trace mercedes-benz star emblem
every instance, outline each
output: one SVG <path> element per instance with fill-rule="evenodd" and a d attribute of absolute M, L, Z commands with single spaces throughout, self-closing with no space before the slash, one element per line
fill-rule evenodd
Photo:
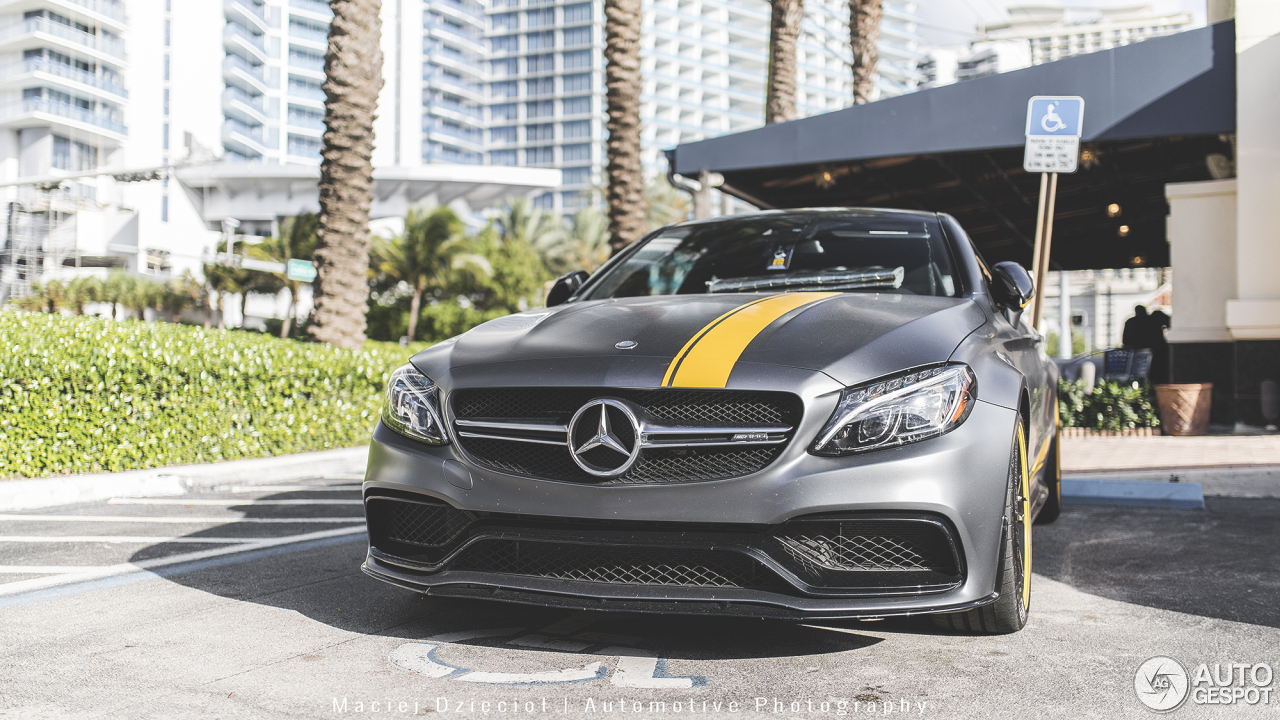
<path fill-rule="evenodd" d="M 639 424 L 632 409 L 623 401 L 609 398 L 599 398 L 591 401 L 578 410 L 569 423 L 567 441 L 573 460 L 585 471 L 597 477 L 615 477 L 623 474 L 632 468 L 638 458 L 640 450 Z"/>

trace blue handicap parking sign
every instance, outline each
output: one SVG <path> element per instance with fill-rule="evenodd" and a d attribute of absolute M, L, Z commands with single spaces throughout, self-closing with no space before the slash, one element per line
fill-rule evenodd
<path fill-rule="evenodd" d="M 1026 136 L 1047 136 L 1080 137 L 1084 104 L 1083 97 L 1062 97 L 1039 96 L 1029 99 Z"/>

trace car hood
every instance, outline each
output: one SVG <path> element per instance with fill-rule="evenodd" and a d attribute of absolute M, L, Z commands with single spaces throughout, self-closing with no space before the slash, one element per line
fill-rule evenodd
<path fill-rule="evenodd" d="M 702 346 L 704 356 L 716 356 L 731 376 L 732 368 L 744 363 L 794 367 L 822 372 L 847 385 L 908 368 L 947 360 L 962 339 L 985 322 L 985 315 L 975 301 L 964 299 L 864 293 L 792 293 L 788 302 L 775 295 L 741 294 L 667 296 L 617 299 L 572 303 L 555 308 L 507 316 L 483 324 L 456 338 L 419 353 L 412 361 L 420 370 L 434 377 L 466 367 L 499 363 L 519 363 L 539 368 L 540 384 L 579 384 L 572 378 L 546 378 L 547 370 L 560 364 L 565 368 L 584 368 L 583 359 L 593 367 L 627 364 L 629 383 L 654 387 L 672 383 L 672 361 L 695 345 Z M 707 329 L 747 304 L 768 302 L 776 318 L 766 315 L 734 337 L 724 329 L 714 334 Z M 707 382 L 696 386 L 733 386 Z"/>

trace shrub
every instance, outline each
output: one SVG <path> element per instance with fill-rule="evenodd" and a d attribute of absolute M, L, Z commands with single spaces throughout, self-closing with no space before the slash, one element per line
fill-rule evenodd
<path fill-rule="evenodd" d="M 368 441 L 379 411 L 381 393 L 390 372 L 410 355 L 409 349 L 375 345 L 356 352 L 251 333 L 212 332 L 187 326 L 3 311 L 0 322 L 0 477 L 125 470 L 253 457 L 358 445 Z"/>
<path fill-rule="evenodd" d="M 1058 387 L 1060 425 L 1066 427 L 1082 427 L 1100 430 L 1120 430 L 1130 428 L 1159 427 L 1158 416 L 1153 404 L 1153 394 L 1150 386 L 1136 382 L 1128 384 L 1111 381 L 1098 382 L 1091 394 L 1085 394 L 1085 385 L 1083 381 L 1070 382 L 1060 379 Z"/>

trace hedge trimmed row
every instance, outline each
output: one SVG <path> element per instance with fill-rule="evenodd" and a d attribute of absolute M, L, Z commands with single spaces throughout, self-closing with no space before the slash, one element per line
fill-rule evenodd
<path fill-rule="evenodd" d="M 368 441 L 380 409 L 381 394 L 390 372 L 406 359 L 405 349 L 378 348 L 354 351 L 242 332 L 211 332 L 190 326 L 0 311 L 0 477 L 125 470 L 263 456 L 358 445 Z"/>

